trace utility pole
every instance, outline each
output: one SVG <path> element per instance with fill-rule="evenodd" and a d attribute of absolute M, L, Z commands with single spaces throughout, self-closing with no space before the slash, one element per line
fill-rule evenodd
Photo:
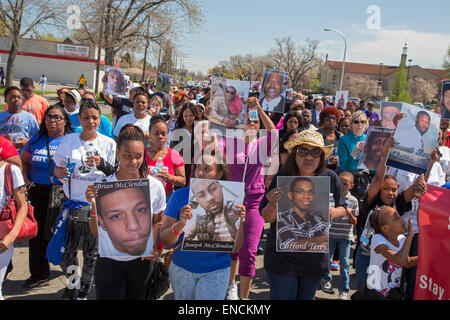
<path fill-rule="evenodd" d="M 104 19 L 104 15 L 103 13 L 100 17 L 101 21 L 99 36 L 97 56 L 96 73 L 95 91 L 96 95 L 99 91 L 100 70 L 101 55 L 101 51 L 103 43 L 103 39 Z"/>
<path fill-rule="evenodd" d="M 149 34 L 150 20 L 150 16 L 147 16 L 147 24 L 146 39 L 146 43 L 145 47 L 144 58 L 143 71 L 141 79 L 141 83 L 146 82 L 145 80 L 146 64 L 147 54 L 149 43 L 149 38 L 148 40 Z"/>

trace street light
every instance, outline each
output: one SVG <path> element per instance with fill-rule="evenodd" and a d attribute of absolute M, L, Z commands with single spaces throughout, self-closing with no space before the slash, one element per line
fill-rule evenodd
<path fill-rule="evenodd" d="M 409 81 L 410 68 L 411 66 L 412 59 L 410 59 L 408 60 L 409 64 L 407 77 L 407 81 Z"/>
<path fill-rule="evenodd" d="M 340 87 L 339 91 L 343 91 L 342 90 L 344 75 L 344 71 L 346 55 L 347 43 L 346 39 L 343 33 L 340 31 L 336 29 L 325 28 L 322 30 L 327 31 L 332 31 L 336 32 L 341 35 L 344 40 L 345 47 L 344 48 L 344 55 L 342 65 L 341 77 L 340 82 Z"/>
<path fill-rule="evenodd" d="M 383 64 L 384 63 L 380 63 L 379 73 L 378 77 L 377 86 L 377 93 L 376 97 L 378 100 L 378 95 L 380 83 L 381 81 L 381 72 Z"/>

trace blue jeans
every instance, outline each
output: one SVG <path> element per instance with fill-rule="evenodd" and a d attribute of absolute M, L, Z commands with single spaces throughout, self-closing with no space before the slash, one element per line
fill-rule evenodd
<path fill-rule="evenodd" d="M 316 291 L 319 286 L 321 278 L 283 275 L 266 271 L 270 287 L 271 300 L 314 300 Z"/>
<path fill-rule="evenodd" d="M 359 245 L 356 252 L 355 263 L 355 265 L 357 282 L 358 290 L 365 282 L 366 284 L 367 276 L 367 270 L 370 264 L 370 256 L 366 256 L 361 254 L 361 249 Z"/>
<path fill-rule="evenodd" d="M 351 241 L 347 239 L 338 239 L 330 237 L 329 240 L 330 264 L 333 262 L 333 255 L 335 251 L 337 245 L 339 253 L 340 269 L 340 280 L 339 291 L 348 293 L 350 290 L 349 284 L 350 280 L 350 267 L 349 262 L 351 246 Z M 331 281 L 333 276 L 329 273 L 325 278 L 327 281 Z"/>
<path fill-rule="evenodd" d="M 224 300 L 229 283 L 230 267 L 207 273 L 192 273 L 178 266 L 172 262 L 169 269 L 169 276 L 175 298 L 175 300 Z"/>

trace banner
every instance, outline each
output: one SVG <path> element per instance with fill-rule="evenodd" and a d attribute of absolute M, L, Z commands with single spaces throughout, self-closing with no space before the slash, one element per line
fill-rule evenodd
<path fill-rule="evenodd" d="M 85 57 L 89 57 L 89 47 L 83 46 L 70 45 L 62 44 L 57 44 L 57 54 L 69 56 Z"/>
<path fill-rule="evenodd" d="M 420 202 L 418 222 L 419 222 L 419 256 L 417 269 L 415 295 L 414 300 L 450 300 L 450 213 L 449 209 L 450 201 L 450 190 L 434 186 L 428 185 L 428 192 L 421 197 Z"/>

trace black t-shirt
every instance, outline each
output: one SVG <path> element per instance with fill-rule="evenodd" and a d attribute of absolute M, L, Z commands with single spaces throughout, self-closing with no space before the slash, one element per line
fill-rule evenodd
<path fill-rule="evenodd" d="M 276 251 L 276 222 L 271 224 L 266 246 L 264 256 L 264 268 L 269 272 L 286 275 L 293 276 L 324 277 L 330 270 L 329 253 L 284 253 Z M 328 169 L 318 176 L 330 176 L 330 193 L 333 193 L 335 203 L 335 207 L 346 207 L 345 197 L 342 189 L 342 185 L 340 180 L 336 173 Z M 266 193 L 272 189 L 277 187 L 277 176 L 289 176 L 281 170 L 274 178 Z M 260 212 L 269 203 L 265 195 L 260 204 Z"/>
<path fill-rule="evenodd" d="M 118 121 L 123 115 L 130 114 L 134 112 L 134 102 L 131 101 L 127 98 L 113 96 L 112 107 L 115 111 L 116 115 L 116 121 Z"/>

